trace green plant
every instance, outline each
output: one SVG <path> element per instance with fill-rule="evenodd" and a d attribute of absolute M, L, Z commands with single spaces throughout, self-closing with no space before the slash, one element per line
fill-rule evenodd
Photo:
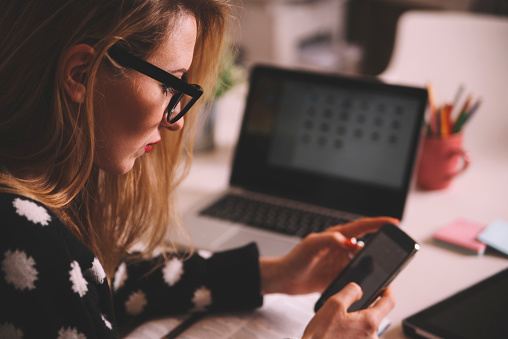
<path fill-rule="evenodd" d="M 222 56 L 219 75 L 216 83 L 214 91 L 215 95 L 214 94 L 215 99 L 221 98 L 225 94 L 234 87 L 245 80 L 245 70 L 241 66 L 237 64 L 238 55 L 238 51 L 234 49 L 227 49 L 223 56 Z"/>

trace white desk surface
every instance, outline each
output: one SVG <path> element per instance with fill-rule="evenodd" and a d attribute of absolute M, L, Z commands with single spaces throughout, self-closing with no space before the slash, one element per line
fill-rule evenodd
<path fill-rule="evenodd" d="M 465 147 L 471 154 L 473 160 L 469 169 L 461 176 L 457 178 L 448 189 L 440 191 L 422 191 L 413 186 L 409 194 L 401 227 L 422 245 L 421 251 L 409 265 L 396 279 L 392 285 L 396 294 L 397 305 L 389 316 L 392 324 L 382 338 L 404 338 L 401 326 L 402 319 L 454 293 L 503 269 L 508 267 L 508 258 L 491 254 L 480 256 L 466 255 L 437 246 L 430 241 L 432 233 L 445 224 L 460 217 L 488 224 L 498 218 L 508 220 L 508 87 L 503 91 L 494 84 L 482 84 L 484 104 L 465 130 Z M 216 131 L 216 147 L 213 151 L 196 155 L 190 173 L 179 189 L 179 206 L 182 212 L 204 197 L 226 187 L 230 173 L 229 169 L 242 117 L 246 93 L 245 88 L 240 87 L 219 102 Z"/>

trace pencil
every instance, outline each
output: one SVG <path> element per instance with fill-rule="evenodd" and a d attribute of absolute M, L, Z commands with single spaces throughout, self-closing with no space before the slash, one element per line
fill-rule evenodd
<path fill-rule="evenodd" d="M 202 319 L 206 314 L 206 312 L 197 312 L 192 314 L 174 328 L 168 333 L 160 339 L 172 339 L 177 338 L 177 336 L 184 332 L 187 329 L 198 321 Z"/>
<path fill-rule="evenodd" d="M 438 110 L 435 115 L 435 128 L 436 134 L 437 136 L 441 136 L 441 130 L 442 132 L 441 125 L 441 112 L 442 111 Z"/>
<path fill-rule="evenodd" d="M 455 121 L 453 131 L 455 133 L 457 133 L 461 128 L 469 107 L 472 100 L 472 95 L 470 94 L 467 98 L 460 112 Z"/>
<path fill-rule="evenodd" d="M 460 132 L 464 126 L 465 124 L 478 109 L 481 104 L 481 99 L 478 99 L 468 111 L 463 116 L 461 120 L 455 127 L 456 133 Z"/>
<path fill-rule="evenodd" d="M 428 96 L 429 105 L 430 109 L 430 115 L 429 119 L 430 125 L 430 129 L 432 133 L 439 134 L 439 130 L 437 129 L 436 122 L 436 110 L 437 110 L 433 87 L 431 83 L 430 82 L 427 86 Z"/>
<path fill-rule="evenodd" d="M 443 137 L 447 137 L 451 132 L 450 126 L 451 124 L 450 120 L 450 116 L 452 108 L 451 104 L 447 103 L 442 107 L 441 112 L 441 136 Z"/>
<path fill-rule="evenodd" d="M 453 103 L 453 107 L 458 106 L 458 105 L 460 98 L 461 97 L 464 90 L 464 86 L 465 85 L 461 84 L 458 89 L 455 96 Z"/>
<path fill-rule="evenodd" d="M 452 110 L 452 112 L 450 112 L 450 118 L 451 118 L 455 115 L 455 111 L 459 108 L 459 103 L 465 88 L 463 84 L 461 84 L 457 90 L 453 103 Z M 460 113 L 459 111 L 457 114 Z"/>

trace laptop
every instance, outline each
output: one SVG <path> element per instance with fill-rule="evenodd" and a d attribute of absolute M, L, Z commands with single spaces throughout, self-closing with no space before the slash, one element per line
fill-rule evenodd
<path fill-rule="evenodd" d="M 330 226 L 369 216 L 390 216 L 401 219 L 409 187 L 421 134 L 427 100 L 427 90 L 420 88 L 386 84 L 373 79 L 328 74 L 262 65 L 256 65 L 251 71 L 248 94 L 240 133 L 233 160 L 228 189 L 196 206 L 182 217 L 194 247 L 211 251 L 224 250 L 256 242 L 262 256 L 276 256 L 285 254 L 308 233 L 321 231 Z"/>

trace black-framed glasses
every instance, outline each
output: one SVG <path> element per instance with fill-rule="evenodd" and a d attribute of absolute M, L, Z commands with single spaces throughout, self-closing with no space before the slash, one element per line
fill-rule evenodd
<path fill-rule="evenodd" d="M 123 49 L 115 45 L 108 50 L 108 54 L 119 64 L 137 71 L 171 88 L 175 90 L 167 108 L 168 112 L 167 117 L 167 121 L 171 124 L 175 123 L 186 114 L 189 109 L 193 106 L 203 93 L 203 89 L 198 84 L 190 84 L 183 80 L 178 78 L 171 74 L 148 62 L 132 55 Z M 173 114 L 178 104 L 183 99 L 187 99 L 183 101 L 185 105 L 176 116 L 172 117 Z M 190 98 L 185 98 L 187 96 Z"/>

